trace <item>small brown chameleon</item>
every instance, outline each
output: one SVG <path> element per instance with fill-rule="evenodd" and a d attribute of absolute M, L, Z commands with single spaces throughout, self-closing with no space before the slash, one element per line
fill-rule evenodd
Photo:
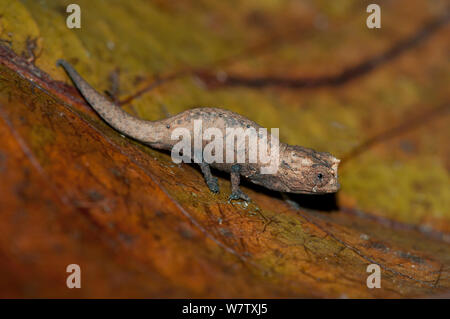
<path fill-rule="evenodd" d="M 247 162 L 217 163 L 200 162 L 199 165 L 210 190 L 215 193 L 219 192 L 218 181 L 211 173 L 210 166 L 223 171 L 230 173 L 232 190 L 230 199 L 241 199 L 249 201 L 249 197 L 239 189 L 241 175 L 254 183 L 272 190 L 291 193 L 318 194 L 338 192 L 339 187 L 337 169 L 340 161 L 329 153 L 319 152 L 303 147 L 279 143 L 279 166 L 275 174 L 264 174 L 260 172 L 264 164 L 258 161 L 254 163 Z M 104 121 L 121 133 L 157 149 L 171 150 L 178 141 L 171 138 L 173 129 L 184 128 L 192 132 L 194 128 L 194 121 L 201 120 L 203 129 L 212 128 L 217 128 L 226 136 L 226 128 L 254 128 L 256 132 L 262 127 L 250 120 L 240 115 L 230 111 L 218 108 L 198 108 L 190 109 L 168 118 L 157 121 L 146 121 L 132 116 L 94 90 L 74 69 L 69 63 L 63 60 L 58 60 L 57 64 L 63 67 L 83 96 Z M 249 151 L 246 143 L 243 150 L 247 156 Z M 204 140 L 201 147 L 205 147 L 208 141 Z"/>

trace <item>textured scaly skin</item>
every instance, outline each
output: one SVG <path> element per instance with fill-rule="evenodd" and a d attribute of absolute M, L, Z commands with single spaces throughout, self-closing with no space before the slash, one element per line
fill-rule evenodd
<path fill-rule="evenodd" d="M 328 153 L 320 152 L 299 146 L 294 146 L 283 143 L 279 143 L 279 168 L 275 174 L 261 174 L 261 168 L 268 164 L 259 162 L 259 157 L 257 163 L 248 163 L 248 143 L 243 146 L 245 154 L 246 163 L 225 163 L 226 153 L 223 149 L 223 163 L 201 163 L 200 166 L 211 191 L 218 192 L 217 179 L 212 176 L 209 167 L 213 167 L 231 174 L 232 192 L 230 199 L 250 200 L 239 188 L 239 177 L 243 176 L 254 183 L 276 191 L 296 193 L 327 193 L 336 192 L 339 188 L 337 168 L 340 161 Z M 157 121 L 147 121 L 134 117 L 101 95 L 86 82 L 74 69 L 69 63 L 59 59 L 58 64 L 64 68 L 78 89 L 86 100 L 93 108 L 108 124 L 121 133 L 157 149 L 169 150 L 180 141 L 171 139 L 172 131 L 178 128 L 186 128 L 194 137 L 194 120 L 201 120 L 203 132 L 209 128 L 216 128 L 220 130 L 224 139 L 223 144 L 225 149 L 226 128 L 244 129 L 255 128 L 256 138 L 259 142 L 260 137 L 258 133 L 261 126 L 254 122 L 236 113 L 227 110 L 216 108 L 198 108 L 187 110 L 171 117 Z M 211 141 L 203 140 L 202 148 Z M 271 143 L 267 143 L 269 155 L 271 148 Z M 236 153 L 232 155 L 236 162 Z"/>

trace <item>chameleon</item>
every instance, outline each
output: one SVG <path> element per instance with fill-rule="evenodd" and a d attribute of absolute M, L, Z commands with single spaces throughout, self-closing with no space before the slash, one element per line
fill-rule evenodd
<path fill-rule="evenodd" d="M 209 190 L 214 193 L 219 193 L 218 179 L 211 174 L 211 167 L 230 174 L 231 190 L 230 200 L 239 200 L 250 201 L 250 197 L 240 189 L 241 176 L 253 183 L 274 191 L 287 193 L 318 194 L 333 193 L 338 191 L 340 187 L 338 180 L 338 167 L 340 160 L 327 152 L 319 152 L 309 148 L 279 142 L 278 169 L 274 174 L 262 174 L 263 163 L 259 161 L 253 162 L 247 161 L 233 161 L 229 163 L 215 162 L 210 163 L 205 161 L 198 163 Z M 91 87 L 67 61 L 61 59 L 57 61 L 57 65 L 62 66 L 76 87 L 87 102 L 105 122 L 118 132 L 153 148 L 162 150 L 171 151 L 178 141 L 171 138 L 174 129 L 183 128 L 193 132 L 195 120 L 202 120 L 202 129 L 217 128 L 226 136 L 226 128 L 254 128 L 256 132 L 263 127 L 243 116 L 228 110 L 220 108 L 203 107 L 190 109 L 164 119 L 153 121 L 149 121 L 138 118 L 125 111 L 118 105 L 110 101 Z M 244 152 L 248 155 L 248 145 L 244 145 Z M 207 141 L 203 141 L 200 147 L 204 147 Z"/>

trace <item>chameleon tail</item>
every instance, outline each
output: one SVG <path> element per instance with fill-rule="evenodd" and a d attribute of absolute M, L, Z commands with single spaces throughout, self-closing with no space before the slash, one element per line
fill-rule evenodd
<path fill-rule="evenodd" d="M 57 61 L 57 65 L 63 67 L 81 94 L 89 104 L 100 116 L 104 120 L 111 126 L 122 133 L 141 142 L 153 142 L 154 138 L 152 136 L 157 122 L 152 122 L 139 119 L 134 117 L 123 110 L 122 108 L 108 100 L 89 85 L 67 61 L 61 59 Z"/>

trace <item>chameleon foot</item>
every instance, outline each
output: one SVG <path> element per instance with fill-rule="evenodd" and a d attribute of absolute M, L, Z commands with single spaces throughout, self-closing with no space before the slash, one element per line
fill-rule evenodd
<path fill-rule="evenodd" d="M 219 191 L 218 180 L 216 177 L 212 177 L 207 180 L 207 184 L 211 192 L 216 193 L 220 192 Z"/>
<path fill-rule="evenodd" d="M 229 197 L 229 202 L 231 202 L 231 200 L 237 200 L 241 199 L 245 201 L 250 202 L 251 201 L 250 197 L 240 190 L 236 190 L 238 191 L 233 191 Z"/>
<path fill-rule="evenodd" d="M 204 176 L 206 183 L 212 193 L 218 193 L 219 192 L 218 179 L 211 174 L 210 167 L 208 163 L 203 162 L 199 164 L 199 165 Z"/>

